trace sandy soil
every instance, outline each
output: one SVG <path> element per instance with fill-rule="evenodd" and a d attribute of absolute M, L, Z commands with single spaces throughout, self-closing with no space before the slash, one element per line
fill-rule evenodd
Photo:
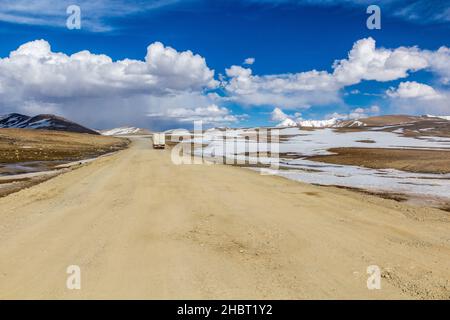
<path fill-rule="evenodd" d="M 432 173 L 439 174 L 450 173 L 450 151 L 428 150 L 395 149 L 373 148 L 332 148 L 329 151 L 337 154 L 331 155 L 310 157 L 307 159 L 328 163 L 360 166 L 377 169 L 384 169 L 391 168 L 409 172 L 424 173 Z"/>
<path fill-rule="evenodd" d="M 263 176 L 249 169 L 226 166 L 174 166 L 170 159 L 170 151 L 152 150 L 150 140 L 135 139 L 130 148 L 109 157 L 102 158 L 43 183 L 0 199 L 0 298 L 143 298 L 147 299 L 164 298 L 223 298 L 282 298 L 437 298 L 450 299 L 450 221 L 448 213 L 435 209 L 410 207 L 397 202 L 337 189 L 311 186 L 273 176 Z M 374 263 L 382 269 L 382 290 L 368 290 L 366 268 Z M 81 290 L 66 290 L 66 267 L 78 264 L 81 268 Z"/>

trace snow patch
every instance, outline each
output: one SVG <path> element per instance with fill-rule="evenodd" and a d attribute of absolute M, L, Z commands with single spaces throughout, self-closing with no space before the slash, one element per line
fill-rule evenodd
<path fill-rule="evenodd" d="M 425 115 L 428 117 L 434 118 L 438 118 L 450 121 L 450 116 L 446 116 L 440 115 L 442 116 L 432 115 Z"/>
<path fill-rule="evenodd" d="M 307 120 L 299 121 L 298 124 L 302 127 L 308 127 L 319 128 L 330 127 L 334 126 L 338 123 L 338 119 L 336 118 L 330 118 L 332 119 L 324 120 Z"/>
<path fill-rule="evenodd" d="M 329 148 L 350 147 L 368 148 L 367 143 L 361 142 L 371 140 L 370 148 L 414 149 L 431 150 L 450 150 L 450 138 L 441 137 L 425 136 L 418 139 L 401 135 L 397 125 L 395 132 L 370 130 L 364 131 L 339 132 L 331 128 L 324 128 L 311 131 L 292 127 L 280 128 L 279 136 L 291 136 L 287 139 L 280 142 L 279 149 L 280 154 L 298 154 L 298 159 L 286 159 L 281 156 L 280 163 L 284 170 L 275 170 L 273 174 L 300 181 L 325 185 L 339 185 L 376 191 L 397 192 L 413 195 L 435 196 L 450 199 L 450 174 L 426 174 L 412 173 L 391 169 L 372 169 L 354 166 L 330 164 L 307 160 L 306 156 L 325 155 L 330 155 Z M 199 156 L 211 156 L 220 157 L 224 156 L 228 159 L 235 159 L 244 163 L 247 159 L 252 163 L 271 163 L 271 159 L 266 156 L 256 159 L 254 155 L 258 151 L 263 154 L 270 150 L 270 144 L 264 143 L 258 144 L 255 140 L 246 141 L 244 137 L 247 131 L 253 129 L 240 129 L 223 132 L 206 132 L 202 135 L 196 136 L 190 141 L 200 144 L 207 144 L 207 147 L 197 149 L 193 152 Z M 224 143 L 223 135 L 227 135 L 227 139 Z M 247 151 L 254 154 L 247 156 Z"/>
<path fill-rule="evenodd" d="M 297 123 L 291 119 L 289 118 L 287 118 L 284 120 L 275 127 L 297 127 Z"/>
<path fill-rule="evenodd" d="M 132 127 L 119 127 L 121 128 L 116 128 L 112 129 L 102 132 L 102 135 L 110 136 L 119 135 L 128 135 L 137 133 L 141 130 L 140 128 Z"/>

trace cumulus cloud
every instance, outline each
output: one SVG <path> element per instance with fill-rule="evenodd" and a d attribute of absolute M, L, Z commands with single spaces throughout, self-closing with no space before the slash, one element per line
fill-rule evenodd
<path fill-rule="evenodd" d="M 146 116 L 153 118 L 157 118 L 172 119 L 182 123 L 185 122 L 201 121 L 206 124 L 212 124 L 216 125 L 224 124 L 235 123 L 244 118 L 245 118 L 245 115 L 238 115 L 240 116 L 233 115 L 229 109 L 224 107 L 220 107 L 214 104 L 204 107 L 199 107 L 191 109 L 187 108 L 181 108 L 167 109 L 162 112 L 158 113 L 150 113 Z"/>
<path fill-rule="evenodd" d="M 0 59 L 0 103 L 4 111 L 38 111 L 45 112 L 50 111 L 71 117 L 75 120 L 86 117 L 86 113 L 95 111 L 110 121 L 113 116 L 134 121 L 146 111 L 153 111 L 163 108 L 168 104 L 172 107 L 193 107 L 212 103 L 213 97 L 203 94 L 204 90 L 214 89 L 218 84 L 214 77 L 214 70 L 209 69 L 204 58 L 189 51 L 179 52 L 158 42 L 151 44 L 147 49 L 147 54 L 144 61 L 127 59 L 114 62 L 109 56 L 93 54 L 88 51 L 83 51 L 70 55 L 53 52 L 49 43 L 44 40 L 36 40 L 22 45 L 6 58 Z M 93 126 L 102 125 L 90 119 L 84 121 Z"/>
<path fill-rule="evenodd" d="M 441 92 L 442 98 L 438 99 L 431 99 L 409 98 L 393 98 L 388 101 L 389 104 L 388 107 L 389 112 L 393 113 L 412 114 L 429 114 L 450 115 L 450 105 L 448 101 L 450 101 L 450 93 L 447 91 Z"/>
<path fill-rule="evenodd" d="M 380 112 L 380 107 L 376 105 L 366 108 L 364 108 L 360 107 L 353 110 L 345 117 L 348 119 L 357 119 L 366 118 L 370 116 L 378 115 Z"/>
<path fill-rule="evenodd" d="M 52 52 L 49 42 L 42 40 L 36 40 L 22 45 L 15 51 L 11 52 L 9 58 L 0 59 L 0 82 L 9 86 L 10 95 L 17 96 L 17 90 L 21 90 L 25 98 L 56 98 L 76 96 L 93 96 L 118 95 L 133 93 L 167 94 L 171 92 L 200 90 L 204 88 L 213 88 L 218 84 L 214 78 L 214 71 L 209 69 L 204 58 L 189 51 L 179 52 L 158 42 L 151 44 L 147 49 L 147 55 L 144 61 L 125 59 L 114 63 L 109 56 L 92 54 L 88 51 L 82 51 L 69 56 L 65 54 Z M 8 95 L 8 87 L 3 87 L 3 93 Z"/>
<path fill-rule="evenodd" d="M 226 70 L 226 75 L 230 78 L 224 87 L 233 100 L 248 105 L 280 105 L 287 108 L 304 107 L 308 107 L 314 104 L 324 104 L 338 101 L 338 88 L 332 76 L 324 71 L 320 72 L 316 70 L 294 74 L 268 75 L 261 76 L 253 75 L 251 69 L 238 66 L 232 66 Z"/>
<path fill-rule="evenodd" d="M 443 87 L 450 78 L 450 48 L 443 47 L 435 51 L 423 50 L 416 47 L 402 47 L 394 49 L 377 48 L 372 37 L 355 42 L 346 59 L 339 60 L 334 63 L 332 72 L 315 70 L 271 75 L 255 75 L 250 67 L 234 66 L 227 68 L 224 76 L 216 80 L 214 70 L 209 68 L 204 57 L 189 51 L 180 52 L 159 42 L 149 45 L 144 60 L 127 59 L 116 61 L 105 55 L 83 51 L 70 55 L 52 51 L 50 44 L 44 40 L 37 40 L 23 44 L 5 58 L 0 58 L 0 105 L 3 113 L 17 111 L 27 113 L 51 112 L 60 114 L 90 126 L 101 128 L 130 123 L 137 126 L 158 126 L 167 121 L 182 123 L 184 119 L 199 119 L 203 112 L 205 121 L 216 122 L 222 117 L 224 123 L 242 119 L 221 108 L 227 101 L 247 106 L 278 106 L 284 109 L 298 109 L 341 102 L 343 88 L 366 80 L 389 81 L 403 78 L 418 70 L 427 70 L 438 76 Z M 445 89 L 435 90 L 428 85 L 402 81 L 398 88 L 390 88 L 387 93 L 391 103 L 401 103 L 406 97 L 417 100 L 438 102 L 441 109 L 449 105 L 449 94 Z M 356 110 L 345 116 L 354 118 L 369 114 L 378 113 L 373 110 Z M 146 117 L 145 114 L 158 114 L 166 116 L 165 120 L 155 117 Z M 437 108 L 428 103 L 429 108 Z"/>
<path fill-rule="evenodd" d="M 413 99 L 433 100 L 440 99 L 444 98 L 444 96 L 440 94 L 431 86 L 413 81 L 408 81 L 406 82 L 401 82 L 397 88 L 391 88 L 386 91 L 387 95 L 392 98 Z"/>
<path fill-rule="evenodd" d="M 416 47 L 401 47 L 394 49 L 377 48 L 374 39 L 369 37 L 355 42 L 346 59 L 336 60 L 332 67 L 334 72 L 320 71 L 314 70 L 297 73 L 270 75 L 254 75 L 252 69 L 239 66 L 233 66 L 225 70 L 229 81 L 223 81 L 226 92 L 237 102 L 248 105 L 279 105 L 285 108 L 307 108 L 313 105 L 320 105 L 340 102 L 341 96 L 340 92 L 344 87 L 357 84 L 363 81 L 370 80 L 385 82 L 408 77 L 410 73 L 422 70 L 427 70 L 436 74 L 445 84 L 450 78 L 450 48 L 442 47 L 436 51 L 422 50 Z"/>
<path fill-rule="evenodd" d="M 450 91 L 445 89 L 439 91 L 426 84 L 420 83 L 413 81 L 409 81 L 405 82 L 401 82 L 397 88 L 392 87 L 386 91 L 386 95 L 390 98 L 390 108 L 393 112 L 410 113 L 422 113 L 450 114 Z"/>
<path fill-rule="evenodd" d="M 271 114 L 270 120 L 276 122 L 280 122 L 288 118 L 288 115 L 283 112 L 280 108 L 274 108 Z"/>
<path fill-rule="evenodd" d="M 355 120 L 377 115 L 379 114 L 381 110 L 379 106 L 377 105 L 373 105 L 367 108 L 359 107 L 352 110 L 347 114 L 334 112 L 334 113 L 327 115 L 326 119 L 327 118 L 333 118 L 343 120 Z"/>
<path fill-rule="evenodd" d="M 364 80 L 373 80 L 382 82 L 395 80 L 407 77 L 410 73 L 422 70 L 427 70 L 435 74 L 440 77 L 443 83 L 447 82 L 450 78 L 450 48 L 443 46 L 435 51 L 427 50 L 423 50 L 417 47 L 401 47 L 394 49 L 376 48 L 376 43 L 374 39 L 370 37 L 355 42 L 346 59 L 334 61 L 333 70 L 334 68 L 333 77 L 342 85 L 349 85 L 356 84 Z"/>
<path fill-rule="evenodd" d="M 423 53 L 427 60 L 429 64 L 429 69 L 440 77 L 441 82 L 444 84 L 450 84 L 450 48 L 443 46 L 436 51 L 424 50 Z"/>
<path fill-rule="evenodd" d="M 349 53 L 347 59 L 336 61 L 333 66 L 334 70 L 333 75 L 337 82 L 343 85 L 349 85 L 356 84 L 364 80 L 389 81 L 407 77 L 409 71 L 417 71 L 425 68 L 429 66 L 428 60 L 424 56 L 419 49 L 414 47 L 410 48 L 402 47 L 392 50 L 381 48 L 377 49 L 375 40 L 371 38 L 365 38 L 357 41 Z"/>
<path fill-rule="evenodd" d="M 251 57 L 246 59 L 245 58 L 244 63 L 246 65 L 253 65 L 255 62 L 255 58 Z"/>

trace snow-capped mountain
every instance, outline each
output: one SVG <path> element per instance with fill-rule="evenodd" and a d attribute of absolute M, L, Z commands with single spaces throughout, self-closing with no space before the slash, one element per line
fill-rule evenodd
<path fill-rule="evenodd" d="M 321 128 L 331 127 L 338 126 L 336 125 L 340 122 L 338 119 L 334 118 L 326 120 L 301 120 L 297 122 L 291 119 L 292 118 L 287 118 L 280 123 L 275 127 L 295 127 L 300 126 L 300 127 Z"/>
<path fill-rule="evenodd" d="M 32 129 L 48 130 L 59 131 L 63 131 L 81 133 L 86 133 L 98 135 L 99 133 L 95 131 L 68 120 L 62 117 L 57 116 L 48 114 L 43 114 L 32 117 L 16 113 L 13 113 L 0 117 L 0 128 L 9 128 Z"/>
<path fill-rule="evenodd" d="M 107 130 L 104 130 L 100 132 L 102 135 L 110 136 L 127 135 L 143 135 L 152 133 L 148 130 L 134 127 L 120 127 L 118 128 L 111 129 Z"/>
<path fill-rule="evenodd" d="M 287 118 L 284 120 L 275 127 L 296 127 L 298 126 L 296 122 L 293 120 L 289 118 Z"/>
<path fill-rule="evenodd" d="M 0 128 L 16 128 L 21 127 L 22 123 L 23 124 L 31 118 L 28 116 L 23 115 L 19 114 L 14 113 L 10 114 L 4 115 L 0 118 Z"/>
<path fill-rule="evenodd" d="M 450 122 L 450 116 L 444 116 L 430 115 L 426 115 L 426 117 L 433 118 L 438 118 L 446 120 L 449 120 Z"/>
<path fill-rule="evenodd" d="M 356 127 L 367 126 L 364 122 L 357 120 L 342 120 L 335 118 L 330 119 L 326 120 L 301 120 L 297 122 L 289 118 L 287 118 L 277 125 L 276 127 L 296 127 L 298 126 L 303 127 L 316 128 L 351 127 Z"/>
<path fill-rule="evenodd" d="M 362 127 L 367 125 L 367 124 L 359 120 L 347 120 L 345 121 L 339 121 L 332 127 Z"/>
<path fill-rule="evenodd" d="M 335 126 L 338 122 L 339 120 L 336 118 L 330 118 L 332 119 L 324 120 L 303 120 L 298 123 L 301 127 L 307 127 L 320 128 L 331 127 Z"/>

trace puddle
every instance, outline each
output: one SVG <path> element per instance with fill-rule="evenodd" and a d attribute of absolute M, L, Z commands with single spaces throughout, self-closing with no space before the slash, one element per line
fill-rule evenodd
<path fill-rule="evenodd" d="M 56 166 L 67 163 L 67 161 L 29 161 L 31 162 L 7 163 L 0 163 L 0 177 L 21 174 L 30 173 L 34 173 L 44 171 L 48 171 L 54 169 Z"/>

